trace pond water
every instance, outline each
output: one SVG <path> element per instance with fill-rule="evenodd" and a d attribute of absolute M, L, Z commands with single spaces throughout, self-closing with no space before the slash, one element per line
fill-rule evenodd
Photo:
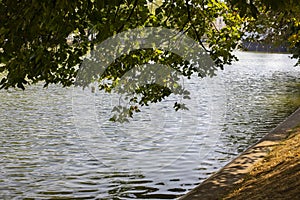
<path fill-rule="evenodd" d="M 191 92 L 192 99 L 188 105 L 189 111 L 174 111 L 172 97 L 161 103 L 145 108 L 132 119 L 130 123 L 116 124 L 107 121 L 108 114 L 116 98 L 112 95 L 105 95 L 75 88 L 68 89 L 54 86 L 44 89 L 40 86 L 33 86 L 24 91 L 16 90 L 0 91 L 0 110 L 1 114 L 0 127 L 0 199 L 38 198 L 44 199 L 173 199 L 186 193 L 257 141 L 295 110 L 299 104 L 300 69 L 293 67 L 295 60 L 290 60 L 288 54 L 271 54 L 236 52 L 240 61 L 230 66 L 226 66 L 224 71 L 220 71 L 216 77 L 199 80 L 186 81 L 185 85 Z"/>

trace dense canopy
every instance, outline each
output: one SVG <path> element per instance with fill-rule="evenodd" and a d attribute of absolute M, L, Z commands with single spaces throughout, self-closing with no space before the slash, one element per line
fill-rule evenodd
<path fill-rule="evenodd" d="M 142 27 L 162 27 L 176 30 L 187 35 L 199 43 L 210 56 L 215 64 L 209 74 L 199 73 L 194 68 L 194 64 L 187 62 L 174 53 L 159 51 L 154 48 L 136 50 L 120 57 L 110 65 L 107 72 L 102 75 L 101 79 L 109 79 L 112 85 L 99 85 L 100 89 L 105 89 L 109 92 L 121 75 L 138 64 L 147 63 L 152 61 L 166 65 L 180 72 L 187 77 L 196 72 L 201 77 L 214 75 L 214 70 L 232 62 L 237 59 L 231 52 L 238 47 L 245 32 L 250 32 L 265 35 L 264 40 L 274 43 L 285 43 L 289 46 L 294 58 L 300 58 L 300 7 L 297 0 L 282 1 L 272 0 L 265 1 L 249 0 L 229 0 L 225 1 L 211 0 L 86 0 L 69 1 L 65 0 L 58 1 L 19 0 L 0 0 L 0 70 L 1 76 L 0 87 L 7 89 L 11 87 L 25 88 L 25 86 L 42 81 L 46 86 L 53 83 L 69 86 L 75 83 L 78 70 L 86 55 L 95 48 L 97 44 L 112 36 L 127 30 Z M 151 89 L 153 96 L 144 92 L 144 101 L 139 102 L 140 105 L 159 101 L 171 93 L 167 90 L 149 85 L 149 88 L 139 89 L 140 93 Z M 220 29 L 216 25 L 216 20 L 219 16 L 226 25 Z M 252 39 L 262 39 L 253 37 Z"/>

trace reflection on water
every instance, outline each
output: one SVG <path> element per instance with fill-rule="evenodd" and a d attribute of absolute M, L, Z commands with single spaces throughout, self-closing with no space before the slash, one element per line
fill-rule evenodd
<path fill-rule="evenodd" d="M 1 199 L 24 198 L 103 199 L 172 199 L 187 192 L 224 165 L 250 145 L 258 140 L 287 116 L 300 104 L 295 95 L 298 91 L 300 70 L 291 66 L 295 63 L 289 59 L 287 55 L 271 54 L 237 53 L 241 61 L 231 66 L 227 66 L 217 77 L 202 80 L 194 92 L 198 98 L 195 105 L 191 105 L 193 109 L 182 116 L 170 115 L 174 110 L 157 110 L 157 106 L 150 110 L 146 110 L 139 120 L 145 122 L 132 125 L 131 130 L 124 126 L 114 127 L 109 125 L 100 127 L 106 135 L 94 135 L 82 134 L 86 129 L 77 131 L 78 123 L 74 106 L 74 96 L 72 89 L 63 89 L 57 86 L 52 86 L 45 90 L 38 86 L 34 86 L 25 91 L 14 90 L 0 91 L 0 110 L 2 115 L 0 122 L 0 195 Z M 101 99 L 95 97 L 97 117 L 101 120 L 101 106 L 104 106 L 105 96 Z M 103 139 L 109 138 L 110 143 L 100 142 L 99 137 Z M 157 135 L 150 127 L 154 127 L 162 133 Z M 147 168 L 164 166 L 153 171 Z M 142 150 L 148 154 L 138 153 Z M 138 132 L 127 132 L 134 129 Z"/>

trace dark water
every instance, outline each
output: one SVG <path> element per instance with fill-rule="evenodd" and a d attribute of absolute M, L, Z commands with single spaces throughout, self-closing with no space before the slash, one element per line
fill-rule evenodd
<path fill-rule="evenodd" d="M 115 101 L 115 97 L 83 92 L 78 89 L 63 89 L 58 86 L 52 86 L 47 89 L 35 85 L 24 91 L 14 90 L 0 91 L 0 109 L 1 113 L 0 126 L 0 199 L 20 199 L 27 198 L 50 199 L 173 199 L 187 192 L 263 136 L 297 108 L 299 101 L 300 69 L 292 67 L 295 62 L 290 60 L 286 54 L 237 53 L 241 61 L 231 66 L 227 66 L 224 71 L 219 72 L 217 77 L 196 81 L 190 81 L 185 83 L 192 92 L 189 111 L 176 112 L 170 106 L 175 100 L 171 98 L 160 104 L 144 110 L 128 124 L 116 125 L 106 121 L 107 113 Z"/>

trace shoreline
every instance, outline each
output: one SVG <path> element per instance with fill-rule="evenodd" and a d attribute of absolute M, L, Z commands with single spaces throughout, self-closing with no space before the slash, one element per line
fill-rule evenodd
<path fill-rule="evenodd" d="M 295 111 L 275 128 L 271 131 L 255 144 L 251 146 L 247 149 L 241 154 L 226 165 L 214 174 L 186 194 L 179 198 L 179 200 L 197 200 L 201 199 L 206 200 L 215 200 L 220 199 L 234 189 L 238 184 L 242 182 L 247 175 L 255 164 L 261 161 L 268 155 L 271 150 L 284 140 L 291 134 L 289 130 L 294 128 L 300 124 L 300 108 L 299 108 Z"/>

